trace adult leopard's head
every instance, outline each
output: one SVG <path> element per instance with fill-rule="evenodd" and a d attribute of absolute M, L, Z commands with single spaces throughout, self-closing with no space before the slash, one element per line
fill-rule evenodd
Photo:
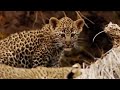
<path fill-rule="evenodd" d="M 59 20 L 57 18 L 53 17 L 51 17 L 49 21 L 49 25 L 50 24 L 52 29 L 53 29 L 55 34 L 59 36 L 58 37 L 60 41 L 59 41 L 62 45 L 64 49 L 64 51 L 70 51 L 74 45 L 78 37 L 78 34 L 82 31 L 84 24 L 84 20 L 83 19 L 79 19 L 75 21 L 74 21 L 71 19 L 67 17 L 64 17 Z"/>

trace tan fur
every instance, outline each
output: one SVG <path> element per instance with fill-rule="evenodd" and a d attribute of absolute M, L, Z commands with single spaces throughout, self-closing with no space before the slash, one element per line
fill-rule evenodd
<path fill-rule="evenodd" d="M 67 79 L 67 75 L 71 72 L 74 73 L 73 78 L 75 78 L 81 74 L 80 72 L 80 68 L 79 64 L 72 65 L 74 66 L 72 67 L 66 67 L 56 68 L 52 68 L 42 67 L 40 66 L 36 68 L 27 69 L 25 68 L 17 68 L 9 66 L 4 64 L 0 64 L 0 78 L 3 79 Z"/>

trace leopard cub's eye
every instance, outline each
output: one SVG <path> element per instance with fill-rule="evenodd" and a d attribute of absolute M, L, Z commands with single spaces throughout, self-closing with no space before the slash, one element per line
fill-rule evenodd
<path fill-rule="evenodd" d="M 61 33 L 61 37 L 65 37 L 65 34 L 63 33 Z"/>
<path fill-rule="evenodd" d="M 72 32 L 71 37 L 74 37 L 75 35 L 75 33 L 73 33 Z"/>

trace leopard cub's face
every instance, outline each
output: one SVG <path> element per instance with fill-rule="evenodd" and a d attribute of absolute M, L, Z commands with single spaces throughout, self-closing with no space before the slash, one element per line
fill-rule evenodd
<path fill-rule="evenodd" d="M 74 47 L 76 40 L 77 42 L 78 35 L 82 30 L 82 29 L 84 25 L 84 20 L 83 19 L 79 19 L 75 21 L 74 21 L 71 19 L 67 17 L 63 17 L 63 18 L 59 20 L 56 18 L 52 17 L 50 20 L 50 23 L 55 32 L 54 33 L 58 36 L 60 41 L 59 41 L 61 44 L 62 47 L 63 45 L 64 51 L 69 51 Z"/>

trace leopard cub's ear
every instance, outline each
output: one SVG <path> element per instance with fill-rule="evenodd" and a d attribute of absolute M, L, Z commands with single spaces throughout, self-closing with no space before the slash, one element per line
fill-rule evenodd
<path fill-rule="evenodd" d="M 84 19 L 79 19 L 75 21 L 75 24 L 79 30 L 80 29 L 83 28 L 84 24 L 85 24 Z"/>
<path fill-rule="evenodd" d="M 49 21 L 49 23 L 52 27 L 53 28 L 55 29 L 59 21 L 57 18 L 53 17 L 51 17 Z"/>

